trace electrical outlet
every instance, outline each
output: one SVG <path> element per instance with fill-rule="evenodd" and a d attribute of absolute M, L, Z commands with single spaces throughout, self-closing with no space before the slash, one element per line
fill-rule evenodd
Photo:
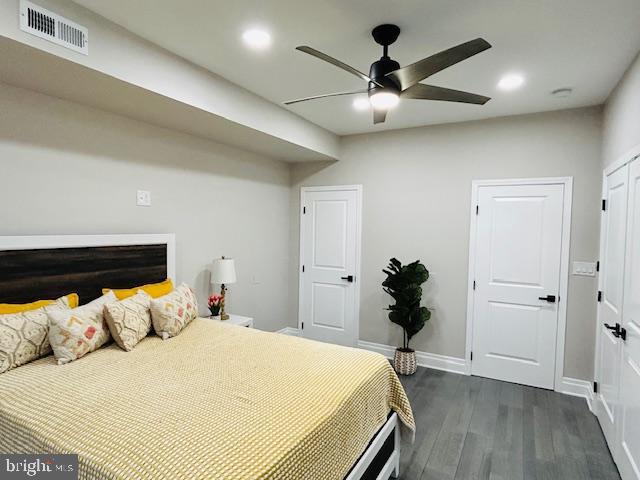
<path fill-rule="evenodd" d="M 150 191 L 138 190 L 137 193 L 136 198 L 137 202 L 137 206 L 151 206 L 151 193 Z"/>

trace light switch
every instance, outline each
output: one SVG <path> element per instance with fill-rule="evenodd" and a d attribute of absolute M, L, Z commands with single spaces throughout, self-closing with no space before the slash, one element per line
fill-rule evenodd
<path fill-rule="evenodd" d="M 591 277 L 595 276 L 596 272 L 596 263 L 592 262 L 573 262 L 573 267 L 572 271 L 573 275 L 587 276 L 591 276 Z"/>
<path fill-rule="evenodd" d="M 138 189 L 136 199 L 137 197 L 137 206 L 151 206 L 151 192 L 149 191 L 139 190 Z"/>

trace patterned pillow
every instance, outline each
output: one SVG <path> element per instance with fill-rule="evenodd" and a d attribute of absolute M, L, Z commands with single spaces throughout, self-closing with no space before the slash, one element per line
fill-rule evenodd
<path fill-rule="evenodd" d="M 0 315 L 0 374 L 4 372 L 42 357 L 52 352 L 48 338 L 49 324 L 47 313 L 57 310 L 69 310 L 69 297 L 65 296 L 44 307 L 19 313 Z"/>
<path fill-rule="evenodd" d="M 131 351 L 149 332 L 151 327 L 150 306 L 152 297 L 143 290 L 139 290 L 138 293 L 124 300 L 109 304 L 104 307 L 104 314 L 111 334 L 118 345 L 126 351 Z"/>
<path fill-rule="evenodd" d="M 103 312 L 105 305 L 118 301 L 113 291 L 101 297 L 87 304 L 72 310 L 49 312 L 50 327 L 49 332 L 49 340 L 58 364 L 65 364 L 80 358 L 86 354 L 99 348 L 109 340 L 110 336 L 108 327 L 105 321 Z"/>
<path fill-rule="evenodd" d="M 197 302 L 195 294 L 187 284 L 183 283 L 171 293 L 157 299 L 151 300 L 151 311 L 152 321 L 155 332 L 165 340 L 176 335 L 189 323 L 197 317 Z"/>

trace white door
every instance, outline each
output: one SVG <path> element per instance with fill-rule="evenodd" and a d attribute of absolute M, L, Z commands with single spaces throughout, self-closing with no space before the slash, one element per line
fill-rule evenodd
<path fill-rule="evenodd" d="M 628 167 L 626 166 L 617 170 L 605 179 L 604 194 L 605 207 L 602 215 L 601 226 L 601 271 L 598 310 L 598 341 L 596 369 L 596 380 L 598 384 L 598 400 L 596 410 L 602 429 L 615 457 L 619 408 L 619 400 L 621 340 L 614 335 L 614 331 L 609 328 L 622 324 L 623 295 L 624 283 L 625 244 L 627 225 Z"/>
<path fill-rule="evenodd" d="M 523 185 L 478 186 L 478 204 L 476 228 L 475 269 L 476 289 L 474 293 L 472 374 L 492 378 L 550 389 L 554 388 L 557 326 L 559 296 L 562 249 L 564 184 L 521 184 Z"/>
<path fill-rule="evenodd" d="M 626 249 L 624 303 L 622 321 L 626 340 L 618 339 L 622 346 L 622 355 L 620 391 L 620 450 L 617 463 L 623 480 L 640 480 L 640 160 L 635 160 L 629 167 L 629 189 L 627 243 Z"/>
<path fill-rule="evenodd" d="M 358 338 L 359 283 L 360 221 L 361 187 L 313 187 L 303 188 L 301 194 L 301 259 L 300 294 L 300 324 L 304 337 L 326 342 L 351 346 L 356 346 Z"/>

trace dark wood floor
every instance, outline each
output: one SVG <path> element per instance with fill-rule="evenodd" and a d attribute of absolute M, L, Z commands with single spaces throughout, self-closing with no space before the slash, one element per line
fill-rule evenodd
<path fill-rule="evenodd" d="M 420 368 L 415 375 L 401 378 L 411 402 L 417 426 L 416 438 L 413 446 L 404 439 L 401 460 L 401 478 L 407 480 L 483 479 L 499 480 L 557 480 L 588 479 L 601 480 L 620 479 L 595 416 L 590 412 L 584 399 L 568 396 L 545 390 L 477 377 L 472 377 Z"/>

